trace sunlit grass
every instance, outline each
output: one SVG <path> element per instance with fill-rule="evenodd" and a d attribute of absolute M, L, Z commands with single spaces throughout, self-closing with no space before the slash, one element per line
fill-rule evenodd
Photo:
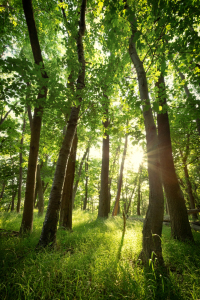
<path fill-rule="evenodd" d="M 170 228 L 164 227 L 162 240 L 164 258 L 170 275 L 155 272 L 152 264 L 150 268 L 143 268 L 138 260 L 138 256 L 141 250 L 142 228 L 142 222 L 128 218 L 124 239 L 122 234 L 123 226 L 123 220 L 120 216 L 103 220 L 97 218 L 97 212 L 92 213 L 75 210 L 73 216 L 73 233 L 58 228 L 57 239 L 57 247 L 53 250 L 45 250 L 37 252 L 35 247 L 39 239 L 43 221 L 43 217 L 38 217 L 36 211 L 34 217 L 34 230 L 32 234 L 23 239 L 9 236 L 1 237 L 0 252 L 0 291 L 1 299 L 103 299 L 200 299 L 200 259 L 199 248 L 200 234 L 195 232 L 196 245 L 186 244 L 172 240 L 170 236 Z M 0 213 L 0 227 L 9 230 L 19 230 L 22 214 L 10 213 Z"/>

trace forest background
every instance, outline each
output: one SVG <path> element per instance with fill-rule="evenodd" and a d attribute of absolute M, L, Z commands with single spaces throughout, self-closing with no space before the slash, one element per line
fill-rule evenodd
<path fill-rule="evenodd" d="M 132 214 L 146 215 L 143 232 L 143 248 L 141 258 L 145 264 L 155 254 L 161 264 L 163 260 L 160 238 L 152 237 L 152 233 L 161 237 L 164 208 L 170 216 L 172 224 L 172 237 L 181 240 L 193 240 L 186 209 L 197 209 L 192 219 L 197 222 L 200 203 L 199 175 L 200 171 L 199 158 L 200 111 L 199 106 L 200 70 L 198 46 L 200 37 L 199 26 L 199 1 L 119 1 L 115 3 L 111 1 L 44 2 L 38 1 L 1 1 L 0 10 L 1 33 L 0 60 L 1 73 L 0 132 L 1 165 L 0 176 L 0 203 L 2 211 L 23 211 L 20 234 L 33 230 L 33 218 L 34 206 L 41 217 L 45 211 L 45 220 L 38 246 L 45 246 L 55 243 L 58 221 L 62 227 L 72 230 L 72 207 L 98 211 L 98 217 L 107 217 L 124 211 L 124 219 Z M 145 234 L 150 237 L 150 242 L 146 243 Z M 165 192 L 163 197 L 162 184 Z"/>

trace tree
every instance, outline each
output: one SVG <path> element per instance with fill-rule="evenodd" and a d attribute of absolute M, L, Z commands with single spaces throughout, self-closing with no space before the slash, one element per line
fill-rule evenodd
<path fill-rule="evenodd" d="M 123 176 L 123 172 L 124 166 L 126 155 L 127 149 L 128 137 L 128 133 L 126 133 L 124 147 L 122 159 L 120 170 L 119 178 L 118 181 L 117 192 L 114 208 L 112 214 L 112 216 L 116 216 L 118 214 L 119 204 L 120 197 L 122 186 Z M 127 121 L 127 125 L 128 127 L 128 123 Z"/>
<path fill-rule="evenodd" d="M 72 198 L 73 208 L 74 206 L 74 202 L 76 194 L 76 193 L 78 186 L 81 174 L 84 161 L 85 160 L 87 155 L 88 155 L 90 147 L 88 146 L 85 151 L 80 163 L 78 171 L 77 178 L 74 185 L 73 190 Z"/>
<path fill-rule="evenodd" d="M 137 215 L 139 216 L 141 215 L 140 211 L 141 199 L 141 177 L 142 169 L 142 165 L 140 165 L 138 173 L 139 173 L 138 184 L 138 190 L 137 205 Z"/>
<path fill-rule="evenodd" d="M 163 261 L 161 243 L 162 226 L 164 210 L 164 200 L 160 175 L 158 153 L 157 145 L 158 145 L 157 135 L 156 128 L 153 117 L 149 98 L 147 81 L 145 72 L 142 61 L 140 59 L 137 53 L 134 40 L 136 39 L 137 27 L 137 21 L 135 17 L 132 12 L 132 17 L 133 21 L 131 24 L 131 28 L 132 34 L 129 43 L 129 53 L 132 61 L 136 70 L 138 78 L 139 86 L 140 97 L 143 104 L 143 114 L 146 134 L 147 150 L 148 165 L 149 187 L 149 204 L 148 209 L 145 220 L 143 230 L 143 248 L 141 254 L 141 258 L 146 265 L 153 254 L 153 259 L 157 258 L 162 265 Z"/>
<path fill-rule="evenodd" d="M 44 209 L 44 199 L 43 195 L 42 182 L 40 174 L 40 166 L 38 163 L 37 168 L 37 184 L 38 200 L 38 215 L 41 216 L 43 215 Z"/>
<path fill-rule="evenodd" d="M 59 222 L 60 226 L 66 229 L 71 230 L 72 230 L 72 216 L 73 198 L 72 200 L 73 186 L 75 170 L 76 155 L 78 140 L 77 133 L 75 133 L 75 137 L 74 137 L 72 146 L 67 166 L 66 170 L 65 179 L 62 196 L 60 214 L 60 218 Z"/>
<path fill-rule="evenodd" d="M 187 162 L 189 151 L 189 144 L 190 134 L 188 133 L 186 137 L 187 141 L 186 146 L 185 156 L 181 148 L 179 149 L 181 158 L 182 160 L 185 177 L 187 188 L 188 193 L 190 202 L 190 207 L 191 209 L 195 209 L 195 201 L 192 189 L 192 185 L 191 184 L 189 175 L 188 171 Z M 198 220 L 198 216 L 197 214 L 193 214 L 193 216 L 194 220 Z"/>
<path fill-rule="evenodd" d="M 30 40 L 31 45 L 34 58 L 36 64 L 41 67 L 40 71 L 41 73 L 41 77 L 44 79 L 43 84 L 39 91 L 37 99 L 38 103 L 38 107 L 35 107 L 33 119 L 31 129 L 31 136 L 29 158 L 28 169 L 27 174 L 26 187 L 24 207 L 23 216 L 21 225 L 20 230 L 21 233 L 28 231 L 32 231 L 33 223 L 33 210 L 34 198 L 36 175 L 39 146 L 40 132 L 41 128 L 43 108 L 41 104 L 42 100 L 46 97 L 47 93 L 47 89 L 44 83 L 48 77 L 44 68 L 43 60 L 42 56 L 36 27 L 33 12 L 32 1 L 30 0 L 27 1 L 23 0 L 23 7 L 28 29 Z"/>
<path fill-rule="evenodd" d="M 85 85 L 85 63 L 84 54 L 83 43 L 82 39 L 85 33 L 85 20 L 86 0 L 83 0 L 81 5 L 79 27 L 78 33 L 76 38 L 77 46 L 78 60 L 80 64 L 80 68 L 77 81 L 76 92 L 78 106 L 74 106 L 72 107 L 65 136 L 61 147 L 55 171 L 53 184 L 51 190 L 47 211 L 45 217 L 45 221 L 43 225 L 42 231 L 38 245 L 43 247 L 47 246 L 56 242 L 56 238 L 57 226 L 59 214 L 62 192 L 65 176 L 65 171 L 67 164 L 77 124 L 81 101 L 82 101 L 82 91 Z"/>
<path fill-rule="evenodd" d="M 109 103 L 108 102 L 108 98 L 104 92 L 103 96 L 105 101 L 103 105 L 105 109 L 105 114 L 103 124 L 104 133 L 102 147 L 102 156 L 101 177 L 101 184 L 99 201 L 98 216 L 99 217 L 108 217 L 109 210 L 110 206 L 109 187 L 109 136 L 108 129 L 109 125 L 108 112 Z"/>
<path fill-rule="evenodd" d="M 18 189 L 18 196 L 17 209 L 17 213 L 21 212 L 20 211 L 21 201 L 21 197 L 22 181 L 22 170 L 23 172 L 22 165 L 23 161 L 22 152 L 23 143 L 24 137 L 23 137 L 25 129 L 26 123 L 25 115 L 24 117 L 22 131 L 22 136 L 20 141 L 20 145 L 19 162 L 20 166 L 19 168 L 19 172 Z"/>
<path fill-rule="evenodd" d="M 88 167 L 89 163 L 88 165 L 89 157 L 89 153 L 88 151 L 87 158 L 85 164 L 85 175 L 86 173 L 85 180 L 85 194 L 83 204 L 83 210 L 86 210 L 87 205 L 88 201 Z"/>
<path fill-rule="evenodd" d="M 189 240 L 193 241 L 193 238 L 191 230 L 188 219 L 187 211 L 182 191 L 181 191 L 178 180 L 176 174 L 173 160 L 172 151 L 170 132 L 169 122 L 168 115 L 166 108 L 167 104 L 166 99 L 166 95 L 164 78 L 161 74 L 156 84 L 158 94 L 159 104 L 162 108 L 161 113 L 157 113 L 158 131 L 159 151 L 160 159 L 162 180 L 167 200 L 171 223 L 171 233 L 173 238 L 185 241 L 185 240 Z"/>

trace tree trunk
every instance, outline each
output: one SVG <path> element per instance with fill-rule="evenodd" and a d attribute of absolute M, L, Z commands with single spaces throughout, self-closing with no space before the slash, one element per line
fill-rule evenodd
<path fill-rule="evenodd" d="M 30 105 L 27 105 L 28 116 L 30 125 L 30 130 L 32 126 L 32 120 L 33 120 L 32 116 L 31 109 Z M 27 83 L 27 86 L 29 86 L 31 85 Z"/>
<path fill-rule="evenodd" d="M 110 199 L 109 194 L 109 135 L 107 131 L 108 125 L 109 127 L 108 113 L 108 109 L 107 107 L 105 111 L 106 115 L 106 120 L 107 121 L 103 122 L 103 125 L 105 132 L 104 131 L 105 139 L 103 136 L 102 151 L 102 157 L 101 176 L 101 184 L 99 201 L 98 216 L 99 217 L 107 218 L 108 217 L 110 205 L 109 204 Z M 104 104 L 108 106 L 108 103 Z M 107 99 L 106 95 L 104 97 Z"/>
<path fill-rule="evenodd" d="M 186 240 L 193 240 L 191 229 L 189 224 L 187 212 L 185 203 L 182 192 L 180 188 L 176 174 L 173 160 L 172 151 L 170 132 L 168 112 L 157 114 L 158 129 L 159 151 L 161 167 L 162 180 L 167 200 L 168 207 L 171 221 L 171 233 L 173 238 L 185 241 Z M 166 99 L 163 95 L 163 90 L 165 93 L 165 85 L 163 76 L 161 76 L 156 84 L 159 92 L 158 97 L 162 96 L 162 100 L 159 100 L 159 105 L 162 106 L 167 104 Z"/>
<path fill-rule="evenodd" d="M 110 193 L 111 189 L 112 181 L 115 168 L 116 162 L 119 156 L 120 150 L 120 143 L 116 150 L 114 160 L 112 166 L 111 166 L 109 174 L 110 174 L 109 179 L 109 186 L 108 190 L 109 196 L 109 210 L 108 212 L 110 213 L 111 197 L 111 191 Z M 120 141 L 121 143 L 121 138 Z"/>
<path fill-rule="evenodd" d="M 38 195 L 38 215 L 41 216 L 43 215 L 44 209 L 44 202 L 43 191 L 41 178 L 40 173 L 40 166 L 38 163 L 37 168 L 37 179 L 38 191 L 37 189 Z"/>
<path fill-rule="evenodd" d="M 181 157 L 182 157 L 184 173 L 185 175 L 186 184 L 187 186 L 187 190 L 189 198 L 190 206 L 191 209 L 195 209 L 195 199 L 193 194 L 192 187 L 189 176 L 187 165 L 187 155 L 184 156 L 186 157 L 184 157 L 181 149 L 179 149 Z M 198 216 L 195 212 L 192 216 L 194 220 L 198 220 Z"/>
<path fill-rule="evenodd" d="M 80 15 L 79 30 L 77 40 L 77 44 L 78 60 L 80 64 L 80 69 L 77 82 L 77 99 L 79 106 L 77 107 L 72 107 L 71 112 L 69 119 L 65 136 L 62 144 L 57 163 L 54 178 L 53 184 L 51 190 L 48 206 L 38 246 L 43 247 L 48 246 L 49 244 L 53 245 L 56 241 L 57 223 L 58 223 L 59 213 L 63 187 L 65 176 L 65 171 L 71 148 L 76 129 L 80 107 L 82 91 L 85 85 L 85 65 L 84 52 L 82 38 L 84 34 L 85 30 L 85 20 L 86 0 L 82 0 Z"/>
<path fill-rule="evenodd" d="M 65 178 L 65 182 L 64 184 L 62 198 L 61 202 L 60 219 L 59 223 L 61 227 L 66 228 L 64 229 L 72 230 L 72 198 L 73 186 L 75 171 L 76 154 L 77 150 L 77 146 L 78 140 L 77 133 L 75 133 L 71 150 L 67 166 Z"/>
<path fill-rule="evenodd" d="M 73 193 L 72 198 L 73 208 L 74 206 L 74 202 L 78 186 L 81 174 L 84 161 L 89 151 L 90 147 L 88 146 L 81 160 L 81 161 L 78 172 L 77 177 L 77 179 L 73 188 Z"/>
<path fill-rule="evenodd" d="M 5 181 L 3 181 L 2 186 L 1 192 L 0 195 L 0 201 L 3 197 L 3 196 L 6 184 Z"/>
<path fill-rule="evenodd" d="M 11 211 L 14 211 L 14 202 L 17 192 L 17 191 L 14 187 L 14 179 L 13 181 L 13 185 L 12 196 L 11 207 Z"/>
<path fill-rule="evenodd" d="M 129 42 L 129 51 L 131 59 L 135 67 L 138 77 L 140 97 L 143 104 L 143 114 L 145 126 L 147 147 L 148 170 L 149 182 L 149 204 L 146 216 L 144 223 L 143 232 L 143 248 L 140 256 L 144 264 L 148 264 L 150 258 L 154 260 L 156 256 L 159 263 L 163 264 L 162 250 L 161 243 L 162 226 L 164 210 L 164 200 L 161 180 L 160 175 L 158 152 L 157 146 L 158 144 L 157 134 L 149 99 L 147 82 L 146 75 L 143 64 L 138 55 L 135 46 L 134 40 L 137 30 L 136 26 L 137 22 L 135 16 L 133 16 L 133 23 L 131 23 L 132 31 L 132 35 Z"/>
<path fill-rule="evenodd" d="M 66 134 L 61 147 L 58 159 L 54 176 L 54 180 L 52 185 L 47 211 L 45 216 L 45 220 L 43 224 L 42 232 L 40 238 L 38 246 L 42 246 L 44 247 L 50 244 L 50 243 L 54 244 L 56 241 L 57 224 L 58 222 L 60 206 L 62 194 L 63 185 L 65 177 L 65 171 L 67 164 L 75 132 L 78 118 L 79 111 L 80 107 L 72 107 L 71 113 L 68 124 Z"/>
<path fill-rule="evenodd" d="M 43 108 L 41 104 L 44 98 L 46 100 L 47 90 L 46 86 L 43 86 L 40 90 L 37 97 L 38 107 L 35 107 L 34 112 L 34 116 L 32 121 L 31 132 L 30 150 L 29 155 L 27 176 L 23 216 L 21 225 L 20 232 L 21 233 L 28 231 L 32 231 L 33 223 L 33 208 L 34 202 L 35 182 L 36 178 L 37 162 L 39 147 L 40 134 L 42 119 Z M 23 0 L 23 7 L 25 15 L 27 25 L 29 33 L 30 41 L 35 62 L 38 65 L 42 64 L 41 75 L 43 79 L 47 79 L 48 77 L 44 69 L 40 46 L 38 38 L 37 31 L 34 19 L 33 9 L 31 0 Z"/>
<path fill-rule="evenodd" d="M 42 200 L 43 198 L 43 193 L 44 195 L 43 188 L 43 184 L 42 187 L 42 192 L 41 189 L 38 193 L 39 186 L 40 186 L 42 181 L 41 178 L 40 171 L 39 169 L 39 174 L 37 173 L 37 169 L 36 172 L 36 179 L 34 195 L 34 208 L 38 208 L 39 203 L 39 199 L 41 199 L 41 203 L 40 201 L 41 205 L 44 200 Z M 31 130 L 32 128 L 32 123 L 33 119 L 32 117 L 31 108 L 29 104 L 27 107 L 29 121 L 30 127 Z M 43 215 L 43 211 L 41 214 L 38 210 L 38 214 L 41 215 Z M 27 82 L 27 86 L 30 86 L 29 82 L 28 84 Z M 37 196 L 39 196 L 38 199 L 38 203 L 37 200 Z M 42 166 L 42 164 L 40 167 L 41 170 Z M 43 210 L 44 210 L 44 208 L 40 208 Z M 40 195 L 37 194 L 40 193 Z"/>
<path fill-rule="evenodd" d="M 86 208 L 88 200 L 88 163 L 89 157 L 89 153 L 88 151 L 87 161 L 85 163 L 85 172 L 86 176 L 85 185 L 85 195 L 83 205 L 83 210 L 86 210 Z"/>
<path fill-rule="evenodd" d="M 121 191 L 122 185 L 123 176 L 123 172 L 125 160 L 127 148 L 128 138 L 128 134 L 126 134 L 125 139 L 124 149 L 122 159 L 120 171 L 118 183 L 118 187 L 115 203 L 114 208 L 112 214 L 112 216 L 116 216 L 119 212 L 120 206 L 119 208 L 119 203 Z"/>
<path fill-rule="evenodd" d="M 141 180 L 139 179 L 141 179 L 139 175 L 138 186 L 138 191 L 137 206 L 137 215 L 140 216 L 141 215 L 140 210 L 140 206 L 141 198 L 140 200 L 141 190 L 140 188 L 141 184 Z"/>
<path fill-rule="evenodd" d="M 127 206 L 125 211 L 125 215 L 127 215 L 131 206 L 131 202 L 134 194 L 135 192 L 137 181 L 138 177 L 138 173 L 135 179 L 134 186 L 134 187 L 132 191 L 131 195 L 129 199 L 129 202 Z"/>
<path fill-rule="evenodd" d="M 45 186 L 43 184 L 43 196 L 49 184 L 49 182 L 47 182 Z"/>
<path fill-rule="evenodd" d="M 25 129 L 26 123 L 25 115 L 24 117 L 22 131 L 22 137 L 20 143 L 20 147 L 19 160 L 20 166 L 19 170 L 19 174 L 18 191 L 18 196 L 17 209 L 17 213 L 21 212 L 20 211 L 21 201 L 21 197 L 22 181 L 22 167 L 23 159 L 22 155 L 23 141 L 24 137 L 23 137 Z"/>
<path fill-rule="evenodd" d="M 36 173 L 36 183 L 35 187 L 34 202 L 34 207 L 37 208 L 38 208 L 37 195 L 38 197 L 38 186 L 37 175 L 37 171 Z"/>

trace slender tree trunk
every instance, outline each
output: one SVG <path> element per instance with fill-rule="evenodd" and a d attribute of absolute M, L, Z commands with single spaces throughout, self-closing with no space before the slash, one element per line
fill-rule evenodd
<path fill-rule="evenodd" d="M 32 120 L 33 120 L 32 116 L 31 109 L 30 105 L 27 105 L 28 116 L 30 125 L 30 129 L 32 126 Z M 27 84 L 28 86 L 31 84 Z"/>
<path fill-rule="evenodd" d="M 141 191 L 140 186 L 141 188 L 141 179 L 139 175 L 138 186 L 138 191 L 137 206 L 137 215 L 140 216 L 141 215 L 140 211 L 140 207 L 141 199 L 140 200 Z"/>
<path fill-rule="evenodd" d="M 164 200 L 161 180 L 160 175 L 158 152 L 157 146 L 158 144 L 157 134 L 149 99 L 148 88 L 145 70 L 144 69 L 143 64 L 138 55 L 135 46 L 134 40 L 137 29 L 136 27 L 137 21 L 134 15 L 133 18 L 133 23 L 131 23 L 132 31 L 132 35 L 130 39 L 129 46 L 129 51 L 131 59 L 135 67 L 138 77 L 140 97 L 143 104 L 143 114 L 145 126 L 147 147 L 148 170 L 149 180 L 149 204 L 146 216 L 144 223 L 143 232 L 143 248 L 140 256 L 144 264 L 148 264 L 150 258 L 154 260 L 156 256 L 159 263 L 163 264 L 162 250 L 161 243 L 162 227 L 164 211 Z"/>
<path fill-rule="evenodd" d="M 102 149 L 102 157 L 101 176 L 101 184 L 99 201 L 98 216 L 99 217 L 107 218 L 108 216 L 110 207 L 109 202 L 110 198 L 109 197 L 109 136 L 107 131 L 108 125 L 109 127 L 108 112 L 108 108 L 106 108 L 105 112 L 107 116 L 106 121 L 102 123 L 105 131 L 104 136 L 105 134 L 105 138 L 103 138 Z M 104 97 L 107 99 L 106 95 Z M 106 105 L 108 106 L 107 102 Z"/>
<path fill-rule="evenodd" d="M 40 185 L 41 185 L 42 179 L 41 181 L 40 171 L 39 169 L 39 174 L 37 173 L 37 169 L 36 171 L 36 179 L 34 195 L 34 205 L 32 205 L 36 208 L 38 208 L 39 200 L 40 199 L 43 199 L 43 196 L 44 192 L 40 190 L 40 192 L 39 190 L 40 196 L 38 194 L 38 190 Z M 30 127 L 30 129 L 32 129 L 32 125 L 33 121 L 31 109 L 30 105 L 28 105 L 27 108 L 29 121 Z M 39 216 L 40 214 L 42 215 L 43 213 L 42 211 L 42 213 L 38 212 Z M 27 82 L 27 86 L 30 86 L 29 82 L 28 84 Z M 39 196 L 38 198 L 38 203 L 37 201 L 37 197 L 38 196 Z M 42 166 L 42 164 L 40 167 L 41 170 Z M 41 201 L 40 203 L 42 203 L 42 200 Z M 42 188 L 43 190 L 43 185 Z"/>
<path fill-rule="evenodd" d="M 43 196 L 45 192 L 49 184 L 49 183 L 48 181 L 44 187 L 43 185 Z"/>
<path fill-rule="evenodd" d="M 175 171 L 174 163 L 173 161 L 172 150 L 170 132 L 168 112 L 157 114 L 158 129 L 159 151 L 161 167 L 162 180 L 167 200 L 169 211 L 171 223 L 171 233 L 173 238 L 181 240 L 193 240 L 192 234 L 188 219 L 187 211 L 182 191 L 181 191 Z M 166 99 L 167 98 L 163 97 L 163 92 L 165 92 L 165 85 L 163 76 L 161 76 L 156 84 L 159 93 L 158 96 L 159 98 L 162 94 L 162 100 L 160 100 L 160 106 L 166 105 Z"/>
<path fill-rule="evenodd" d="M 39 147 L 40 134 L 42 119 L 43 107 L 41 104 L 44 98 L 45 100 L 47 95 L 47 90 L 46 86 L 43 86 L 38 94 L 37 100 L 39 104 L 34 110 L 34 114 L 32 122 L 31 131 L 30 151 L 29 153 L 28 168 L 27 175 L 25 196 L 23 216 L 20 230 L 20 234 L 26 231 L 32 231 L 33 223 L 33 213 L 34 197 L 36 176 L 37 162 Z M 43 69 L 41 71 L 41 75 L 43 79 L 47 79 L 48 77 L 44 69 L 40 46 L 38 38 L 37 31 L 34 19 L 33 9 L 31 0 L 23 0 L 22 2 L 29 34 L 32 51 L 34 57 L 35 63 L 39 65 L 42 63 Z"/>
<path fill-rule="evenodd" d="M 179 149 L 183 164 L 183 166 L 185 177 L 187 188 L 187 190 L 189 198 L 190 207 L 191 209 L 195 209 L 195 199 L 193 194 L 192 187 L 189 176 L 187 165 L 187 154 L 184 156 L 182 151 L 183 150 Z M 192 213 L 192 216 L 194 220 L 198 220 L 198 216 L 195 212 L 193 215 Z M 189 145 L 188 146 L 188 153 L 189 151 Z M 189 143 L 189 139 L 188 142 Z"/>
<path fill-rule="evenodd" d="M 131 206 L 131 202 L 134 194 L 135 192 L 137 182 L 138 176 L 138 174 L 135 179 L 134 186 L 133 190 L 132 191 L 131 195 L 129 199 L 129 202 L 126 208 L 125 213 L 127 215 Z"/>
<path fill-rule="evenodd" d="M 20 166 L 19 171 L 19 175 L 18 192 L 18 196 L 17 209 L 17 213 L 21 212 L 20 211 L 21 201 L 21 197 L 22 181 L 22 170 L 23 172 L 22 167 L 23 159 L 22 155 L 23 141 L 24 137 L 23 137 L 25 129 L 26 123 L 25 115 L 24 117 L 22 131 L 22 137 L 20 143 L 20 147 L 19 160 Z"/>
<path fill-rule="evenodd" d="M 125 160 L 127 148 L 128 138 L 128 134 L 126 134 L 125 139 L 124 149 L 122 159 L 120 171 L 118 183 L 118 187 L 115 203 L 114 208 L 112 214 L 112 216 L 116 216 L 119 212 L 119 203 L 121 191 L 123 178 L 123 172 Z"/>
<path fill-rule="evenodd" d="M 38 208 L 38 203 L 37 199 L 38 193 L 38 185 L 37 176 L 37 172 L 36 175 L 36 183 L 35 187 L 34 202 L 34 207 L 37 208 Z"/>
<path fill-rule="evenodd" d="M 85 20 L 86 0 L 82 0 L 80 15 L 79 30 L 77 40 L 77 44 L 78 60 L 81 66 L 80 69 L 77 82 L 77 98 L 79 105 L 78 107 L 72 107 L 65 136 L 62 144 L 57 163 L 54 178 L 53 184 L 51 190 L 48 206 L 38 246 L 43 247 L 47 246 L 51 243 L 52 246 L 56 242 L 57 222 L 58 224 L 59 213 L 63 187 L 65 176 L 65 171 L 67 164 L 77 124 L 80 107 L 80 104 L 82 100 L 81 95 L 83 89 L 85 85 L 85 65 L 84 52 L 82 38 L 84 34 L 85 30 Z"/>
<path fill-rule="evenodd" d="M 44 202 L 43 191 L 41 178 L 40 173 L 40 166 L 38 163 L 37 168 L 37 177 L 38 193 L 38 215 L 41 216 L 43 215 L 44 209 Z"/>
<path fill-rule="evenodd" d="M 61 227 L 66 228 L 64 229 L 72 230 L 72 198 L 73 186 L 75 171 L 76 154 L 77 150 L 77 146 L 78 140 L 77 133 L 75 133 L 71 150 L 67 166 L 65 178 L 65 182 L 64 184 L 62 197 L 61 204 L 60 216 L 60 220 L 59 222 Z"/>
<path fill-rule="evenodd" d="M 17 193 L 16 189 L 14 192 L 13 190 L 12 198 L 11 207 L 11 211 L 14 211 L 14 201 Z"/>
<path fill-rule="evenodd" d="M 188 194 L 189 196 L 191 209 L 195 209 L 195 201 L 192 189 L 191 181 L 190 180 L 188 170 L 187 165 L 188 164 L 184 165 L 184 172 L 187 186 Z M 195 214 L 193 214 L 193 217 L 195 217 L 195 219 L 198 219 L 198 216 Z"/>
<path fill-rule="evenodd" d="M 13 185 L 12 196 L 11 207 L 11 211 L 14 211 L 14 202 L 17 192 L 16 188 L 15 190 L 14 187 L 14 179 L 13 181 Z"/>
<path fill-rule="evenodd" d="M 3 181 L 0 195 L 0 201 L 3 197 L 3 196 L 6 184 L 5 181 Z"/>
<path fill-rule="evenodd" d="M 54 244 L 56 241 L 57 224 L 58 222 L 60 206 L 62 194 L 63 185 L 65 177 L 65 171 L 67 164 L 75 132 L 78 118 L 79 110 L 80 107 L 72 107 L 71 113 L 68 124 L 66 134 L 63 141 L 60 151 L 58 159 L 54 176 L 54 180 L 52 185 L 47 211 L 45 217 L 45 221 L 43 224 L 42 232 L 40 238 L 38 246 L 46 247 L 50 243 Z"/>
<path fill-rule="evenodd" d="M 8 206 L 7 211 L 8 212 L 9 212 L 12 201 L 11 201 Z"/>
<path fill-rule="evenodd" d="M 168 203 L 166 199 L 166 206 L 165 204 L 166 211 L 167 216 L 169 213 Z"/>
<path fill-rule="evenodd" d="M 113 175 L 114 172 L 117 159 L 119 157 L 120 149 L 120 145 L 119 145 L 116 150 L 114 160 L 112 165 L 110 169 L 109 184 L 109 192 L 108 190 L 109 196 L 109 213 L 110 213 L 111 197 L 111 192 L 110 192 L 111 190 Z"/>
<path fill-rule="evenodd" d="M 88 146 L 81 160 L 81 161 L 78 172 L 77 177 L 77 179 L 73 188 L 73 193 L 72 198 L 73 208 L 74 206 L 74 202 L 78 186 L 82 170 L 83 164 L 87 155 L 89 151 L 90 147 Z"/>
<path fill-rule="evenodd" d="M 85 195 L 83 205 L 83 210 L 86 210 L 86 208 L 88 200 L 88 163 L 89 157 L 89 153 L 88 151 L 87 161 L 85 163 L 85 171 L 86 175 L 85 182 Z"/>

